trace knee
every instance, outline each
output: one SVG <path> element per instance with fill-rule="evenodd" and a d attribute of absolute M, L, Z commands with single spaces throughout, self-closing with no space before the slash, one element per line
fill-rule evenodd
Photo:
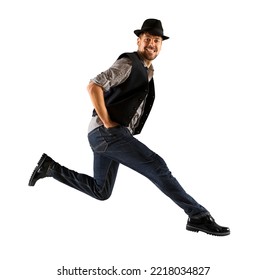
<path fill-rule="evenodd" d="M 111 193 L 102 193 L 98 195 L 97 198 L 97 199 L 101 201 L 105 201 L 109 199 L 111 195 Z"/>

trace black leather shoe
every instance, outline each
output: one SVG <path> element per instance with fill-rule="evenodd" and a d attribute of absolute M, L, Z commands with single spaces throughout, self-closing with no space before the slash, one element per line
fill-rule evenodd
<path fill-rule="evenodd" d="M 54 162 L 50 157 L 45 154 L 43 154 L 33 172 L 29 181 L 28 185 L 30 186 L 34 186 L 36 182 L 40 179 L 47 177 L 47 172 L 49 168 Z"/>
<path fill-rule="evenodd" d="M 225 236 L 230 234 L 230 229 L 226 227 L 223 227 L 217 224 L 210 214 L 201 218 L 197 219 L 190 218 L 188 219 L 186 229 L 190 231 L 198 232 L 201 231 L 206 233 L 209 234 L 217 236 Z"/>

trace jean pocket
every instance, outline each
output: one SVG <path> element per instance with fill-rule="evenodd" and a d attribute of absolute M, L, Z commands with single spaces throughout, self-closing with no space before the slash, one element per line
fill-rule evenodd
<path fill-rule="evenodd" d="M 105 152 L 108 147 L 108 144 L 102 134 L 100 130 L 100 128 L 98 128 L 88 134 L 88 139 L 91 147 L 94 152 Z"/>

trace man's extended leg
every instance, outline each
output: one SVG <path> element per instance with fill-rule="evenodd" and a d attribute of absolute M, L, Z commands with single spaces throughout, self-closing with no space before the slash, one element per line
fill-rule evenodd
<path fill-rule="evenodd" d="M 94 136 L 90 139 L 90 143 L 93 149 L 99 150 L 99 152 L 104 152 L 104 155 L 127 166 L 148 178 L 164 193 L 183 209 L 189 217 L 187 224 L 186 229 L 192 231 L 201 231 L 212 235 L 223 236 L 230 234 L 230 228 L 219 226 L 207 210 L 188 194 L 184 190 L 176 179 L 172 175 L 163 159 L 131 135 L 126 127 L 117 127 L 110 129 L 100 127 L 97 131 L 96 129 Z M 99 142 L 104 143 L 100 147 L 96 145 Z"/>

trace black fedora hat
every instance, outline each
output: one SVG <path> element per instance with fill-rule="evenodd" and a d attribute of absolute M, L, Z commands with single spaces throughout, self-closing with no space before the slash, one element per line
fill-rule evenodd
<path fill-rule="evenodd" d="M 154 19 L 149 19 L 145 20 L 141 28 L 134 31 L 134 33 L 138 36 L 143 33 L 146 32 L 151 33 L 149 34 L 156 35 L 162 37 L 163 40 L 169 39 L 169 37 L 164 35 L 163 32 L 163 28 L 160 20 Z"/>

